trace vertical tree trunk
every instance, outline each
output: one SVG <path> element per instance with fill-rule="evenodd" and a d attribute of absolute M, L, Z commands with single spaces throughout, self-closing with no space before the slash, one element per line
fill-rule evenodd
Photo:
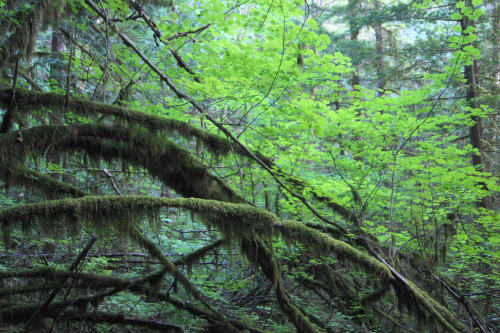
<path fill-rule="evenodd" d="M 479 170 L 483 170 L 484 160 L 484 152 L 482 144 L 483 131 L 481 118 L 477 116 L 471 116 L 475 123 L 470 129 L 469 133 L 471 145 L 479 151 L 479 154 L 472 154 L 472 162 Z M 471 65 L 464 65 L 464 76 L 466 80 L 466 96 L 467 104 L 472 108 L 477 108 L 477 100 L 478 96 L 476 87 L 478 78 L 479 66 L 477 60 L 474 60 Z M 474 25 L 468 17 L 464 16 L 461 21 L 462 30 L 465 30 L 469 27 L 473 27 Z"/>
<path fill-rule="evenodd" d="M 483 66 L 482 69 L 486 76 L 491 76 L 485 84 L 486 88 L 491 91 L 491 96 L 488 103 L 494 110 L 496 108 L 495 97 L 500 95 L 500 56 L 498 52 L 500 48 L 500 22 L 499 1 L 493 1 L 491 11 L 491 25 L 489 34 L 491 36 L 491 48 L 493 51 L 491 55 L 492 61 Z M 498 144 L 500 141 L 500 131 L 496 125 L 496 124 L 500 124 L 500 113 L 497 112 L 489 115 L 488 123 L 484 126 L 485 128 L 484 138 L 486 142 L 490 142 L 491 149 L 487 149 L 490 147 L 485 147 L 484 167 L 486 171 L 492 172 L 494 176 L 498 176 L 500 171 L 499 165 L 500 163 L 500 148 Z"/>
<path fill-rule="evenodd" d="M 50 81 L 55 83 L 56 87 L 63 88 L 64 76 L 65 67 L 64 62 L 64 57 L 62 54 L 66 49 L 65 36 L 56 28 L 53 29 L 51 41 L 52 61 L 50 67 Z"/>
<path fill-rule="evenodd" d="M 349 0 L 348 3 L 348 10 L 350 14 L 351 12 L 351 19 L 349 19 L 349 25 L 350 39 L 352 42 L 358 40 L 358 37 L 360 30 L 359 24 L 353 19 L 355 17 L 354 13 L 354 9 L 358 2 L 358 0 Z M 354 64 L 353 63 L 354 70 L 352 74 L 351 82 L 351 86 L 353 90 L 354 90 L 358 89 L 356 87 L 360 85 L 360 80 L 359 71 L 356 65 Z"/>
<path fill-rule="evenodd" d="M 469 132 L 469 136 L 472 147 L 476 149 L 479 153 L 472 153 L 472 164 L 478 171 L 484 171 L 484 152 L 482 140 L 483 140 L 483 126 L 481 117 L 477 116 L 472 116 L 471 119 L 475 122 L 473 126 L 470 127 Z M 464 65 L 464 76 L 466 80 L 466 100 L 469 107 L 474 108 L 478 106 L 477 100 L 478 96 L 477 89 L 479 68 L 479 64 L 477 60 L 473 60 L 471 65 Z M 461 21 L 461 26 L 463 32 L 469 27 L 474 27 L 474 22 L 464 15 Z M 476 204 L 480 207 L 487 207 L 487 199 L 484 198 Z M 486 184 L 481 185 L 486 189 Z"/>
<path fill-rule="evenodd" d="M 383 42 L 384 44 L 383 35 L 383 30 L 381 22 L 376 22 L 373 27 L 375 31 L 375 42 L 376 64 L 377 88 L 379 90 L 377 94 L 380 96 L 382 95 L 382 91 L 385 87 L 384 70 L 384 59 Z M 380 9 L 380 2 L 377 0 L 374 3 L 375 10 L 378 12 Z"/>

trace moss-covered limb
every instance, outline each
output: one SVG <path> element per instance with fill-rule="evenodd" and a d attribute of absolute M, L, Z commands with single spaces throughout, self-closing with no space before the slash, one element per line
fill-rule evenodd
<path fill-rule="evenodd" d="M 453 313 L 436 301 L 423 290 L 419 288 L 412 282 L 406 279 L 389 264 L 386 261 L 368 242 L 367 247 L 374 257 L 375 257 L 389 269 L 392 275 L 391 283 L 395 289 L 401 302 L 409 306 L 410 309 L 415 309 L 417 313 L 428 313 L 443 327 L 452 332 L 461 332 L 466 331 L 466 327 L 456 319 Z"/>
<path fill-rule="evenodd" d="M 375 259 L 369 254 L 363 252 L 342 241 L 334 239 L 326 234 L 314 229 L 308 227 L 301 223 L 294 221 L 278 221 L 274 223 L 274 227 L 286 238 L 299 240 L 311 248 L 315 249 L 321 253 L 333 252 L 340 257 L 359 264 L 368 271 L 376 273 L 383 279 L 388 279 L 392 275 L 389 269 L 381 262 Z"/>
<path fill-rule="evenodd" d="M 85 125 L 74 125 L 72 126 L 41 126 L 13 133 L 0 135 L 0 161 L 21 160 L 28 149 L 44 154 L 49 149 L 60 152 L 67 151 L 82 151 L 97 159 L 118 160 L 147 169 L 152 176 L 159 179 L 182 195 L 188 197 L 194 196 L 233 202 L 244 202 L 239 196 L 221 180 L 210 173 L 207 168 L 196 161 L 189 152 L 181 148 L 172 142 L 144 130 L 127 128 Z M 19 134 L 23 137 L 22 143 L 17 139 Z"/>
<path fill-rule="evenodd" d="M 29 189 L 39 189 L 44 193 L 52 196 L 56 194 L 63 195 L 70 195 L 74 197 L 81 197 L 87 195 L 87 193 L 69 184 L 61 182 L 46 174 L 38 171 L 27 168 L 21 164 L 12 165 L 0 164 L 0 180 L 4 181 L 8 186 L 12 185 L 23 186 Z"/>
<path fill-rule="evenodd" d="M 15 103 L 20 112 L 27 112 L 32 109 L 43 107 L 61 108 L 64 106 L 78 114 L 85 116 L 93 117 L 100 115 L 111 116 L 118 120 L 122 120 L 131 125 L 142 126 L 156 132 L 174 133 L 182 136 L 188 139 L 194 139 L 205 146 L 208 150 L 216 154 L 227 154 L 233 151 L 238 152 L 238 149 L 234 147 L 224 138 L 201 129 L 197 128 L 182 121 L 144 113 L 120 106 L 101 103 L 90 101 L 84 98 L 76 97 L 72 97 L 66 106 L 65 103 L 66 98 L 65 94 L 48 93 L 31 91 L 23 89 L 18 89 L 16 95 Z M 8 104 L 11 89 L 4 87 L 0 89 L 0 105 L 5 108 Z"/>
<path fill-rule="evenodd" d="M 147 56 L 139 50 L 139 49 L 131 39 L 116 27 L 116 25 L 109 21 L 106 14 L 91 0 L 85 0 L 86 4 L 112 27 L 126 46 L 133 50 L 139 58 L 157 74 L 161 81 L 163 81 L 179 99 L 185 100 L 192 105 L 197 112 L 198 112 L 215 126 L 233 142 L 237 148 L 235 150 L 252 159 L 271 175 L 279 185 L 293 196 L 299 200 L 319 219 L 338 228 L 342 233 L 347 234 L 347 230 L 342 226 L 335 222 L 328 219 L 318 212 L 308 201 L 303 194 L 296 192 L 281 179 L 274 169 L 272 164 L 268 163 L 270 160 L 263 160 L 259 154 L 253 152 L 234 135 L 222 124 L 212 117 L 208 111 L 203 107 L 192 97 L 178 88 L 169 77 L 153 64 Z M 335 202 L 330 197 L 328 201 L 333 209 L 338 209 L 340 214 L 351 220 L 356 217 L 344 207 Z M 306 184 L 302 180 L 301 184 Z"/>
<path fill-rule="evenodd" d="M 293 221 L 286 221 L 286 223 L 280 222 L 275 223 L 275 229 L 279 229 L 288 239 L 301 237 L 303 242 L 307 244 L 311 244 L 319 249 L 328 249 L 339 255 L 359 264 L 366 269 L 376 272 L 381 275 L 383 280 L 389 280 L 393 285 L 397 285 L 400 289 L 403 297 L 408 297 L 418 305 L 421 311 L 428 313 L 445 328 L 453 332 L 460 332 L 465 330 L 465 326 L 456 320 L 454 315 L 447 309 L 436 301 L 425 292 L 410 281 L 407 280 L 393 268 L 379 255 L 376 252 L 372 253 L 378 260 L 367 254 L 360 251 L 341 241 L 332 238 L 325 234 L 313 229 L 307 227 L 300 223 Z M 293 234 L 298 234 L 294 238 Z"/>
<path fill-rule="evenodd" d="M 82 138 L 72 143 L 73 147 L 66 146 L 68 150 L 74 149 L 88 152 L 92 151 L 96 158 L 117 159 L 121 159 L 124 165 L 130 164 L 138 167 L 142 167 L 149 171 L 150 175 L 160 180 L 167 186 L 171 187 L 179 194 L 185 197 L 200 197 L 224 201 L 237 202 L 245 201 L 220 179 L 211 174 L 207 169 L 198 163 L 188 155 L 175 155 L 183 151 L 177 149 L 173 149 L 153 156 L 145 151 L 139 150 L 133 150 L 138 147 L 133 145 L 126 146 L 103 142 L 98 139 L 92 138 Z"/>
<path fill-rule="evenodd" d="M 67 215 L 95 219 L 111 218 L 121 212 L 122 216 L 124 210 L 133 208 L 133 211 L 138 212 L 163 207 L 175 207 L 187 209 L 197 212 L 212 213 L 219 217 L 213 221 L 240 221 L 240 231 L 256 229 L 260 232 L 271 231 L 273 226 L 289 225 L 288 231 L 300 231 L 283 233 L 293 239 L 303 241 L 308 245 L 312 244 L 315 248 L 323 250 L 331 250 L 366 265 L 366 261 L 373 265 L 369 256 L 363 256 L 361 252 L 343 242 L 335 240 L 326 235 L 295 222 L 289 222 L 278 223 L 274 215 L 264 210 L 249 206 L 237 204 L 232 204 L 200 199 L 176 199 L 112 196 L 108 197 L 86 197 L 75 199 L 67 199 L 50 201 L 7 209 L 0 212 L 0 224 L 11 223 L 14 219 L 23 220 L 39 216 L 52 221 L 55 217 Z M 299 310 L 293 305 L 280 281 L 276 263 L 270 254 L 261 249 L 262 257 L 253 258 L 263 269 L 275 285 L 279 302 L 291 320 L 302 330 L 313 332 L 314 328 Z M 194 287 L 161 252 L 158 248 L 133 227 L 128 227 L 128 232 L 153 255 L 158 258 L 174 277 L 197 299 L 209 305 Z M 250 257 L 255 253 L 249 250 L 244 252 Z M 313 236 L 303 237 L 308 233 L 312 232 Z M 247 246 L 251 246 L 253 242 L 246 242 Z M 376 272 L 385 272 L 382 268 Z"/>
<path fill-rule="evenodd" d="M 405 280 L 408 288 L 413 294 L 414 299 L 421 308 L 432 315 L 443 327 L 453 332 L 463 332 L 467 331 L 467 327 L 457 320 L 453 314 L 447 308 L 440 304 L 431 297 L 428 293 L 423 290 L 419 288 L 411 281 Z"/>
<path fill-rule="evenodd" d="M 255 154 L 237 145 L 231 145 L 228 140 L 180 121 L 147 114 L 121 107 L 107 104 L 92 102 L 82 98 L 73 97 L 70 102 L 69 107 L 76 112 L 89 116 L 99 113 L 112 116 L 130 123 L 139 124 L 155 131 L 173 131 L 187 138 L 194 138 L 205 145 L 209 150 L 217 154 L 223 154 L 234 152 L 249 157 L 254 156 L 265 165 L 269 172 L 285 182 L 281 184 L 288 191 L 305 203 L 308 208 L 312 209 L 318 214 L 307 201 L 303 195 L 294 192 L 292 188 L 297 188 L 301 193 L 312 187 L 304 181 L 290 176 L 273 163 L 271 159 L 257 152 Z M 17 104 L 27 109 L 42 106 L 63 107 L 66 98 L 64 94 L 42 93 L 19 89 Z M 348 221 L 359 223 L 355 214 L 329 197 L 315 190 L 311 191 L 316 199 L 327 204 L 331 208 L 342 216 Z M 8 102 L 9 89 L 0 89 L 0 103 L 4 104 Z M 344 235 L 347 231 L 338 224 L 333 223 Z"/>
<path fill-rule="evenodd" d="M 137 196 L 89 196 L 73 199 L 50 200 L 38 203 L 23 205 L 0 210 L 0 225 L 22 224 L 27 226 L 31 223 L 43 224 L 47 223 L 52 225 L 55 220 L 62 217 L 66 223 L 76 223 L 80 220 L 85 220 L 96 223 L 97 227 L 104 222 L 109 223 L 116 222 L 118 227 L 128 233 L 129 221 L 146 216 L 155 216 L 159 208 L 179 208 L 202 214 L 209 217 L 210 213 L 219 218 L 210 220 L 223 229 L 233 224 L 234 230 L 243 233 L 253 229 L 270 232 L 272 228 L 272 222 L 276 218 L 272 214 L 264 210 L 247 205 L 226 203 L 217 201 L 192 198 L 169 199 L 165 198 Z M 236 226 L 233 221 L 239 221 Z"/>
<path fill-rule="evenodd" d="M 452 285 L 452 283 L 447 282 L 442 278 L 427 269 L 423 269 L 422 271 L 430 275 L 439 282 L 442 287 L 447 290 L 449 294 L 457 300 L 465 309 L 474 322 L 477 327 L 481 332 L 486 333 L 490 332 L 486 325 L 484 324 L 484 320 L 479 317 L 471 306 L 466 300 L 464 296 L 460 295 L 459 294 Z"/>
<path fill-rule="evenodd" d="M 304 225 L 310 228 L 315 229 L 320 231 L 331 235 L 336 238 L 340 238 L 344 236 L 338 229 L 329 225 L 316 223 L 314 222 L 305 222 Z"/>
<path fill-rule="evenodd" d="M 52 223 L 55 218 L 66 217 L 67 221 L 82 219 L 99 222 L 104 221 L 117 221 L 128 220 L 147 215 L 154 216 L 155 211 L 163 207 L 170 208 L 180 208 L 203 214 L 209 218 L 211 222 L 224 230 L 231 230 L 240 236 L 254 233 L 270 234 L 274 229 L 282 234 L 285 238 L 302 242 L 309 248 L 321 253 L 328 254 L 332 252 L 341 257 L 359 264 L 368 271 L 374 272 L 385 279 L 392 275 L 384 264 L 374 259 L 370 256 L 342 241 L 333 238 L 317 230 L 308 227 L 296 221 L 279 221 L 275 215 L 265 210 L 247 205 L 226 203 L 217 201 L 191 198 L 174 199 L 134 196 L 90 196 L 80 198 L 55 200 L 21 206 L 0 210 L 0 224 L 47 222 Z M 211 214 L 217 217 L 210 219 Z"/>
<path fill-rule="evenodd" d="M 147 114 L 118 106 L 89 101 L 83 98 L 72 97 L 67 107 L 82 115 L 91 116 L 98 113 L 115 117 L 124 120 L 128 123 L 138 124 L 154 131 L 173 131 L 187 138 L 194 138 L 205 145 L 209 150 L 217 154 L 225 154 L 230 152 L 234 152 L 249 157 L 248 153 L 238 146 L 231 145 L 228 140 L 219 136 L 212 134 L 181 121 Z M 34 92 L 22 89 L 18 89 L 16 101 L 18 108 L 28 110 L 32 108 L 43 106 L 48 107 L 62 107 L 67 97 L 63 94 L 47 93 Z M 312 188 L 302 180 L 290 177 L 276 166 L 271 159 L 259 153 L 254 154 L 271 169 L 277 169 L 276 173 L 279 177 L 283 177 L 286 182 L 293 186 L 298 186 L 302 191 L 306 188 Z M 315 191 L 312 191 L 317 199 L 328 204 L 332 208 L 341 215 L 347 219 L 352 221 L 356 216 L 344 207 L 338 204 L 332 199 Z M 0 90 L 0 105 L 4 106 L 8 103 L 10 89 L 4 88 Z"/>
<path fill-rule="evenodd" d="M 175 207 L 218 216 L 211 221 L 224 228 L 238 220 L 238 231 L 241 236 L 246 230 L 264 234 L 275 230 L 280 232 L 285 238 L 302 242 L 310 249 L 314 249 L 320 253 L 334 252 L 336 255 L 357 263 L 366 270 L 376 273 L 384 280 L 399 275 L 398 281 L 403 281 L 403 292 L 414 296 L 415 301 L 447 328 L 456 326 L 455 331 L 460 331 L 462 327 L 454 318 L 453 314 L 440 305 L 424 292 L 406 280 L 388 265 L 358 250 L 344 242 L 332 238 L 325 234 L 294 221 L 278 221 L 274 215 L 262 209 L 239 204 L 233 204 L 201 199 L 173 199 L 117 196 L 107 197 L 86 197 L 74 199 L 66 199 L 50 201 L 0 210 L 0 223 L 5 224 L 41 219 L 51 221 L 56 217 L 65 216 L 76 218 L 83 218 L 96 219 L 100 221 L 108 219 L 112 221 L 119 217 L 133 217 L 132 211 L 135 215 L 163 207 Z"/>
<path fill-rule="evenodd" d="M 270 251 L 264 247 L 261 242 L 256 239 L 246 238 L 242 240 L 242 248 L 248 259 L 258 267 L 260 267 L 265 276 L 273 283 L 278 304 L 282 310 L 287 316 L 290 321 L 296 328 L 298 332 L 317 332 L 317 330 L 311 323 L 305 314 L 293 304 L 290 296 L 283 285 L 280 275 L 280 270 L 278 264 Z"/>
<path fill-rule="evenodd" d="M 153 320 L 146 320 L 138 318 L 128 317 L 120 313 L 96 312 L 82 314 L 76 311 L 64 311 L 58 318 L 58 320 L 85 321 L 85 322 L 114 324 L 135 326 L 149 329 L 158 330 L 164 332 L 183 332 L 184 330 L 178 325 L 161 321 Z"/>

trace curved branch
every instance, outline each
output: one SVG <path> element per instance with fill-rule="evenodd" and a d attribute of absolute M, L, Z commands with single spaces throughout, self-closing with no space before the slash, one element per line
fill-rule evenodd
<path fill-rule="evenodd" d="M 94 158 L 109 160 L 116 159 L 147 169 L 152 176 L 157 178 L 173 188 L 176 192 L 186 197 L 200 197 L 235 202 L 243 202 L 245 201 L 221 180 L 209 172 L 207 168 L 196 161 L 187 151 L 170 141 L 139 129 L 132 130 L 127 128 L 85 125 L 75 125 L 71 126 L 40 126 L 14 133 L 0 134 L 0 161 L 9 165 L 8 161 L 21 161 L 28 150 L 44 153 L 49 149 L 60 151 L 83 151 Z M 16 138 L 20 133 L 24 140 L 20 143 Z"/>
<path fill-rule="evenodd" d="M 8 165 L 2 163 L 0 166 L 0 179 L 5 182 L 7 186 L 14 185 L 21 185 L 30 188 L 37 188 L 41 190 L 45 193 L 51 195 L 55 194 L 70 195 L 74 197 L 81 197 L 87 195 L 87 193 L 71 185 L 59 181 L 51 177 L 44 173 L 34 170 L 29 169 L 21 164 L 13 165 L 9 167 Z"/>
<path fill-rule="evenodd" d="M 228 140 L 180 121 L 152 115 L 122 107 L 90 101 L 82 98 L 72 97 L 66 107 L 82 115 L 89 116 L 100 114 L 112 116 L 123 121 L 140 125 L 156 132 L 161 131 L 174 132 L 188 139 L 193 138 L 204 145 L 209 151 L 215 154 L 228 154 L 233 152 L 260 162 L 261 166 L 265 165 L 265 169 L 274 177 L 281 182 L 280 185 L 310 208 L 316 216 L 323 221 L 336 227 L 343 234 L 348 233 L 343 227 L 323 217 L 308 203 L 303 194 L 306 189 L 313 189 L 311 185 L 303 180 L 289 175 L 273 163 L 271 159 L 258 152 L 252 152 L 242 144 L 232 145 Z M 49 107 L 62 107 L 66 99 L 65 94 L 45 93 L 35 92 L 22 89 L 18 89 L 16 103 L 21 110 L 42 106 Z M 325 204 L 350 222 L 359 225 L 359 220 L 354 213 L 320 191 L 314 188 L 311 193 L 315 199 Z M 0 89 L 0 105 L 7 105 L 9 100 L 10 88 Z M 297 188 L 301 193 L 296 193 L 292 188 Z M 221 123 L 215 125 L 220 129 Z"/>
<path fill-rule="evenodd" d="M 344 234 L 348 233 L 344 227 L 320 214 L 307 200 L 303 194 L 296 192 L 280 178 L 271 165 L 262 160 L 260 155 L 253 152 L 245 145 L 222 124 L 210 115 L 209 112 L 190 96 L 186 93 L 180 90 L 173 82 L 170 77 L 166 75 L 145 56 L 130 39 L 130 38 L 118 29 L 113 23 L 109 21 L 107 17 L 92 0 L 85 0 L 86 4 L 90 7 L 111 26 L 115 29 L 117 33 L 125 45 L 133 50 L 159 77 L 172 91 L 180 99 L 185 100 L 191 104 L 197 112 L 207 119 L 213 124 L 233 142 L 234 142 L 244 154 L 252 159 L 271 175 L 281 188 L 285 190 L 300 201 L 318 218 L 324 222 L 334 226 L 340 230 Z M 358 221 L 354 213 L 350 212 L 347 215 L 348 210 L 336 203 L 331 199 L 327 202 L 332 204 L 332 208 L 337 209 L 340 207 L 344 208 L 338 212 L 351 221 Z M 305 182 L 300 183 L 305 184 Z"/>
<path fill-rule="evenodd" d="M 215 154 L 228 154 L 234 151 L 241 153 L 236 147 L 234 147 L 224 138 L 175 119 L 171 119 L 159 116 L 148 114 L 117 105 L 113 105 L 96 102 L 76 96 L 72 96 L 67 102 L 65 94 L 51 93 L 30 91 L 25 89 L 17 88 L 16 91 L 15 104 L 18 108 L 18 112 L 25 112 L 42 107 L 62 108 L 63 107 L 83 116 L 93 117 L 99 114 L 109 116 L 127 123 L 144 127 L 156 132 L 162 131 L 168 133 L 176 133 L 188 139 L 195 139 L 206 147 L 211 152 Z M 11 88 L 4 87 L 0 89 L 0 106 L 7 107 L 9 104 L 11 93 Z"/>
<path fill-rule="evenodd" d="M 56 217 L 65 217 L 67 221 L 88 220 L 98 224 L 102 229 L 101 221 L 114 223 L 126 232 L 130 229 L 128 220 L 145 216 L 154 217 L 159 208 L 180 208 L 201 214 L 206 217 L 208 221 L 227 233 L 231 233 L 241 238 L 255 234 L 269 235 L 276 231 L 288 239 L 301 242 L 311 249 L 326 254 L 333 252 L 338 256 L 359 264 L 365 269 L 378 275 L 384 279 L 390 278 L 391 274 L 386 266 L 363 252 L 342 241 L 333 238 L 317 230 L 308 227 L 296 221 L 279 221 L 275 215 L 263 209 L 246 205 L 194 198 L 169 199 L 165 198 L 137 196 L 89 196 L 75 199 L 52 200 L 0 210 L 0 224 L 8 226 L 14 223 L 52 223 Z"/>

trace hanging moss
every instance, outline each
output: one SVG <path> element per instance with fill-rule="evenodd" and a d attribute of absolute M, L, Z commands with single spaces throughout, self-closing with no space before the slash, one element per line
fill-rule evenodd
<path fill-rule="evenodd" d="M 10 32 L 8 37 L 2 44 L 0 51 L 0 68 L 4 67 L 6 63 L 12 56 L 19 55 L 25 58 L 30 59 L 34 51 L 37 37 L 40 26 L 43 21 L 56 21 L 65 5 L 66 0 L 46 0 L 42 1 L 30 1 L 25 6 L 21 6 L 20 9 L 13 13 L 9 21 L 13 28 Z"/>
<path fill-rule="evenodd" d="M 411 303 L 416 304 L 424 311 L 430 314 L 437 321 L 444 327 L 448 329 L 452 332 L 462 332 L 466 331 L 466 326 L 460 322 L 456 320 L 454 315 L 446 308 L 440 304 L 436 301 L 429 295 L 423 290 L 419 288 L 412 282 L 407 280 L 407 284 L 412 292 L 416 302 Z"/>
<path fill-rule="evenodd" d="M 376 273 L 383 279 L 391 278 L 391 274 L 385 265 L 366 254 L 345 243 L 295 221 L 278 221 L 276 217 L 267 211 L 244 205 L 233 205 L 221 202 L 198 199 L 169 199 L 182 201 L 158 202 L 159 198 L 119 197 L 85 197 L 78 199 L 69 199 L 43 203 L 0 211 L 0 222 L 6 227 L 16 222 L 28 228 L 30 222 L 52 222 L 51 227 L 55 217 L 63 217 L 62 224 L 74 223 L 83 218 L 89 219 L 97 225 L 108 227 L 107 223 L 112 222 L 126 232 L 130 232 L 129 221 L 139 218 L 147 217 L 153 220 L 159 207 L 176 207 L 198 212 L 222 230 L 226 234 L 233 234 L 244 239 L 253 232 L 270 235 L 274 230 L 280 232 L 285 238 L 299 241 L 321 253 L 334 252 L 340 257 L 356 263 L 368 271 Z M 241 202 L 243 200 L 221 181 L 209 173 L 184 150 L 169 141 L 140 129 L 131 129 L 116 127 L 82 125 L 78 126 L 44 126 L 21 131 L 22 141 L 17 140 L 19 133 L 0 134 L 0 156 L 22 156 L 27 149 L 43 152 L 49 147 L 59 151 L 69 151 L 80 150 L 92 157 L 100 159 L 119 159 L 145 168 L 152 174 L 183 195 L 213 198 L 218 200 Z M 417 287 L 403 287 L 401 295 L 406 295 L 419 305 L 417 311 L 430 314 L 445 328 L 458 327 L 451 313 L 443 313 L 444 308 Z M 288 314 L 295 313 L 292 308 Z"/>
<path fill-rule="evenodd" d="M 208 170 L 193 158 L 190 153 L 168 140 L 140 129 L 86 125 L 75 125 L 71 126 L 41 126 L 19 131 L 23 137 L 23 143 L 16 140 L 18 133 L 9 133 L 0 135 L 0 154 L 1 158 L 15 156 L 20 159 L 28 149 L 42 154 L 49 150 L 64 152 L 82 151 L 97 160 L 118 160 L 147 169 L 151 176 L 158 178 L 173 188 L 180 194 L 187 197 L 193 196 L 235 202 L 243 202 L 242 198 L 235 193 L 220 179 L 210 174 Z"/>
<path fill-rule="evenodd" d="M 161 132 L 166 133 L 178 134 L 188 139 L 194 139 L 203 144 L 205 148 L 216 155 L 223 154 L 227 154 L 233 151 L 239 151 L 237 147 L 231 145 L 227 139 L 210 133 L 178 120 L 152 115 L 115 105 L 93 102 L 83 98 L 76 97 L 72 97 L 68 103 L 66 95 L 62 94 L 36 92 L 18 88 L 16 91 L 16 98 L 15 103 L 20 112 L 25 112 L 43 107 L 47 107 L 60 108 L 64 107 L 83 116 L 94 117 L 99 114 L 114 117 L 115 120 L 121 120 L 123 124 L 142 126 L 157 133 Z M 9 104 L 11 88 L 3 87 L 0 91 L 0 106 L 5 107 Z"/>
<path fill-rule="evenodd" d="M 146 216 L 153 220 L 159 208 L 180 208 L 202 214 L 218 227 L 240 237 L 253 234 L 255 232 L 265 235 L 271 233 L 275 230 L 281 233 L 285 238 L 302 242 L 309 248 L 325 254 L 333 252 L 338 256 L 359 264 L 367 270 L 375 273 L 386 279 L 392 275 L 385 265 L 344 242 L 332 238 L 325 234 L 294 221 L 278 221 L 276 216 L 265 210 L 247 205 L 226 203 L 217 201 L 191 198 L 187 199 L 170 199 L 153 197 L 133 196 L 89 196 L 84 198 L 55 200 L 5 209 L 0 211 L 0 223 L 6 227 L 14 223 L 20 223 L 26 227 L 26 223 L 48 223 L 52 225 L 54 220 L 63 217 L 66 223 L 76 223 L 80 220 L 86 220 L 93 221 L 100 229 L 110 223 L 116 223 L 121 229 L 128 231 L 128 222 Z"/>
<path fill-rule="evenodd" d="M 97 113 L 112 116 L 129 124 L 140 125 L 156 132 L 164 131 L 177 133 L 185 138 L 194 139 L 203 144 L 208 150 L 216 155 L 234 153 L 249 157 L 249 153 L 237 145 L 232 145 L 227 139 L 211 134 L 204 130 L 199 129 L 184 122 L 148 114 L 113 105 L 92 102 L 82 98 L 73 97 L 65 107 L 69 108 L 78 113 L 87 116 L 95 116 Z M 19 89 L 16 99 L 16 103 L 21 110 L 27 110 L 40 107 L 61 107 L 67 103 L 66 96 L 62 94 L 42 93 Z M 309 184 L 286 173 L 274 164 L 272 160 L 258 152 L 253 153 L 286 182 L 290 188 L 305 194 L 306 189 L 312 188 Z M 315 199 L 324 203 L 346 219 L 358 226 L 360 222 L 354 213 L 331 198 L 316 189 L 312 192 Z M 0 103 L 4 105 L 9 102 L 10 88 L 2 88 L 0 92 Z"/>
<path fill-rule="evenodd" d="M 39 171 L 29 169 L 19 164 L 14 166 L 8 166 L 8 164 L 0 164 L 0 179 L 5 182 L 7 186 L 15 185 L 20 186 L 24 186 L 29 189 L 38 189 L 51 196 L 56 195 L 70 195 L 74 197 L 86 196 L 85 192 L 71 185 L 59 181 Z"/>
<path fill-rule="evenodd" d="M 301 223 L 294 221 L 281 221 L 275 223 L 275 228 L 279 229 L 282 234 L 287 238 L 295 239 L 299 239 L 304 243 L 322 253 L 330 251 L 335 253 L 340 257 L 359 264 L 368 271 L 374 272 L 381 276 L 384 280 L 392 276 L 392 275 L 387 266 L 365 253 L 340 240 L 337 240 L 317 230 L 308 227 Z"/>
<path fill-rule="evenodd" d="M 154 197 L 134 196 L 89 196 L 76 199 L 70 199 L 52 200 L 9 208 L 0 210 L 0 222 L 3 226 L 20 225 L 29 230 L 30 226 L 46 224 L 55 227 L 54 221 L 62 221 L 60 228 L 69 223 L 71 227 L 81 221 L 91 221 L 94 226 L 104 230 L 115 227 L 128 233 L 130 223 L 139 219 L 147 218 L 154 221 L 160 208 L 177 208 L 184 209 L 202 214 L 212 214 L 219 219 L 212 219 L 211 223 L 218 223 L 220 227 L 227 227 L 228 223 L 233 223 L 233 229 L 243 232 L 253 226 L 259 230 L 269 230 L 273 227 L 270 222 L 273 216 L 264 210 L 245 205 L 225 203 L 211 200 L 195 199 L 170 199 Z"/>

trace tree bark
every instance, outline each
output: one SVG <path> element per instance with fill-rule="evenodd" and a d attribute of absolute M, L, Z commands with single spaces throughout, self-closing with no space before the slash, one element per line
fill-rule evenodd
<path fill-rule="evenodd" d="M 470 116 L 474 123 L 469 129 L 469 136 L 471 145 L 477 152 L 472 152 L 472 165 L 479 171 L 485 171 L 484 166 L 483 130 L 482 118 L 478 116 Z M 479 62 L 474 59 L 470 65 L 464 65 L 464 76 L 466 80 L 466 101 L 468 106 L 472 108 L 477 108 L 478 106 L 477 100 L 478 96 L 477 90 L 479 69 Z M 467 28 L 475 26 L 474 22 L 468 17 L 464 15 L 460 22 L 461 24 L 462 31 L 466 31 Z M 486 207 L 488 203 L 487 198 L 483 198 L 481 201 L 477 202 L 477 207 Z M 483 189 L 487 189 L 486 184 L 481 183 Z"/>

